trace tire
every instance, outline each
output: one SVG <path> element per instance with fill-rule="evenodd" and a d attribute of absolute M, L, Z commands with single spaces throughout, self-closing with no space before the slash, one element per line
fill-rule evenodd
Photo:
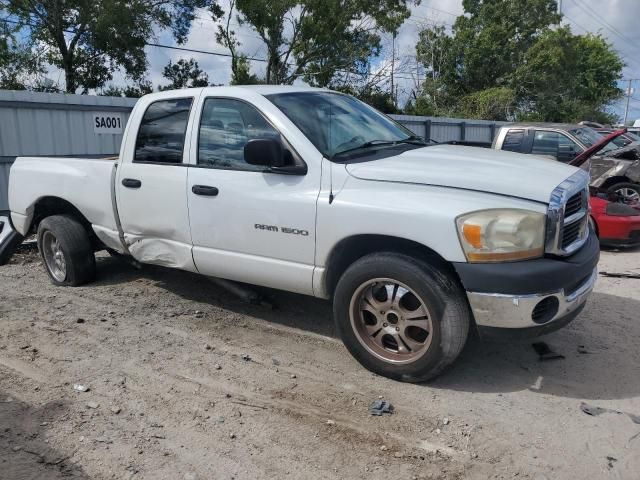
<path fill-rule="evenodd" d="M 82 224 L 73 217 L 68 215 L 55 215 L 46 218 L 40 222 L 37 234 L 38 249 L 48 274 L 53 284 L 60 286 L 78 286 L 89 282 L 95 278 L 96 267 L 94 254 L 89 236 Z"/>
<path fill-rule="evenodd" d="M 640 201 L 640 184 L 622 182 L 624 183 L 617 183 L 609 187 L 607 190 L 608 193 L 616 193 L 620 196 L 620 200 L 627 199 Z"/>
<path fill-rule="evenodd" d="M 334 314 L 337 330 L 349 352 L 366 368 L 379 375 L 405 382 L 419 382 L 431 379 L 443 372 L 459 355 L 467 341 L 471 320 L 471 315 L 466 298 L 460 286 L 439 269 L 421 260 L 402 254 L 384 252 L 368 255 L 358 260 L 347 269 L 338 282 L 334 296 Z"/>

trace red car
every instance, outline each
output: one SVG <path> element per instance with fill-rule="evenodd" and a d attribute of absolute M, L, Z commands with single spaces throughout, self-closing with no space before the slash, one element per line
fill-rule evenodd
<path fill-rule="evenodd" d="M 590 196 L 591 218 L 593 222 L 601 244 L 607 246 L 633 246 L 640 245 L 640 202 L 633 199 L 633 203 L 617 194 L 604 191 L 591 187 Z M 626 129 L 621 129 L 606 135 L 602 140 L 578 155 L 569 164 L 579 167 L 586 163 L 589 159 L 609 143 L 628 133 Z"/>
<path fill-rule="evenodd" d="M 628 247 L 640 245 L 640 202 L 633 205 L 610 201 L 598 195 L 592 195 L 590 198 L 591 214 L 592 219 L 601 244 L 605 246 L 624 246 Z"/>

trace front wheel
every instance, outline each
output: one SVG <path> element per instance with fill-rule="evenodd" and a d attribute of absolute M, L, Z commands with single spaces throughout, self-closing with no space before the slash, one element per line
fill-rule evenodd
<path fill-rule="evenodd" d="M 339 281 L 334 295 L 334 315 L 338 331 L 347 349 L 363 366 L 377 374 L 397 380 L 412 382 L 425 381 L 438 375 L 458 357 L 467 339 L 471 315 L 462 289 L 442 271 L 422 261 L 405 255 L 393 253 L 376 253 L 361 258 L 348 268 Z"/>
<path fill-rule="evenodd" d="M 619 198 L 625 203 L 629 203 L 640 202 L 640 185 L 633 183 L 617 183 L 608 188 L 607 192 L 617 194 Z"/>
<path fill-rule="evenodd" d="M 37 234 L 38 247 L 49 277 L 54 284 L 60 286 L 77 286 L 91 281 L 95 275 L 95 258 L 90 239 L 83 225 L 70 215 L 55 215 L 46 218 L 40 222 Z"/>

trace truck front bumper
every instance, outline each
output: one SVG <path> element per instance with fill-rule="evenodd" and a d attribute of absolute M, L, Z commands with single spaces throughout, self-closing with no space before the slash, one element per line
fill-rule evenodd
<path fill-rule="evenodd" d="M 596 282 L 599 253 L 598 239 L 592 231 L 590 237 L 584 247 L 569 258 L 547 258 L 518 262 L 495 264 L 454 264 L 465 289 L 480 335 L 495 337 L 533 337 L 548 333 L 564 326 L 576 317 L 584 307 L 586 301 Z"/>

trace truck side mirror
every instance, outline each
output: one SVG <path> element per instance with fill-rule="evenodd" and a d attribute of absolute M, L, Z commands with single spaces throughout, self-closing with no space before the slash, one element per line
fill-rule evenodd
<path fill-rule="evenodd" d="M 272 138 L 261 138 L 257 139 L 252 139 L 248 141 L 244 148 L 244 155 L 245 161 L 249 164 L 270 167 L 283 167 L 285 164 L 285 160 L 283 148 L 280 141 Z"/>

